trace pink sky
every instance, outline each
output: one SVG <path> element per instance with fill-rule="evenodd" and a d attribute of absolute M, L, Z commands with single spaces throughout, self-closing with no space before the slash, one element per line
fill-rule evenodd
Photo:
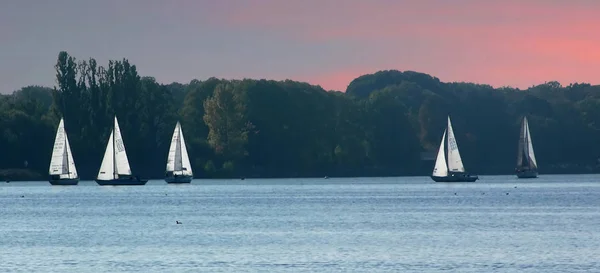
<path fill-rule="evenodd" d="M 273 0 L 262 0 L 249 3 L 246 9 L 234 9 L 223 19 L 227 25 L 233 28 L 254 28 L 273 33 L 279 33 L 301 43 L 326 43 L 334 41 L 342 41 L 349 45 L 362 45 L 352 57 L 358 59 L 351 67 L 338 67 L 317 76 L 307 75 L 303 80 L 311 81 L 328 89 L 344 90 L 350 81 L 360 75 L 382 69 L 414 70 L 431 74 L 445 81 L 470 81 L 490 84 L 497 86 L 509 85 L 523 88 L 555 79 L 565 84 L 572 82 L 597 82 L 600 70 L 600 1 L 542 1 L 538 0 L 522 1 L 476 1 L 466 0 L 444 1 L 423 0 L 415 1 L 357 1 L 311 0 L 294 2 Z"/>
<path fill-rule="evenodd" d="M 55 85 L 53 66 L 59 51 L 66 50 L 79 59 L 93 57 L 103 64 L 109 59 L 127 58 L 137 66 L 141 74 L 152 76 L 164 83 L 175 81 L 186 83 L 193 79 L 203 80 L 209 77 L 287 79 L 306 81 L 330 89 L 344 91 L 351 80 L 361 75 L 387 69 L 410 70 L 426 73 L 447 82 L 462 81 L 526 88 L 533 85 L 555 80 L 565 85 L 574 82 L 600 83 L 600 0 L 507 0 L 503 1 L 483 0 L 175 0 L 112 0 L 83 2 L 75 0 L 58 0 L 48 3 L 24 0 L 8 2 L 0 12 L 0 92 L 8 92 L 29 84 Z"/>

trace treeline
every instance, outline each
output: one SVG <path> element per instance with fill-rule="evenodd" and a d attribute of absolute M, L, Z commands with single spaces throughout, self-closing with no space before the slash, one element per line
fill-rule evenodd
<path fill-rule="evenodd" d="M 158 84 L 153 77 L 142 77 L 127 59 L 111 61 L 105 66 L 97 64 L 96 59 L 77 60 L 65 52 L 60 52 L 55 68 L 57 85 L 54 89 L 36 86 L 26 87 L 9 95 L 0 95 L 0 179 L 46 179 L 56 127 L 60 118 L 64 117 L 75 161 L 82 179 L 93 179 L 97 174 L 111 128 L 113 116 L 117 114 L 133 172 L 145 177 L 163 178 L 171 134 L 177 121 L 181 122 L 196 177 L 286 177 L 427 175 L 431 173 L 434 158 L 448 114 L 452 115 L 453 124 L 463 160 L 468 171 L 483 174 L 511 174 L 515 167 L 519 124 L 523 114 L 528 116 L 541 173 L 597 172 L 600 150 L 600 87 L 587 84 L 574 84 L 564 87 L 557 82 L 550 82 L 522 90 L 467 83 L 444 83 L 431 76 L 417 72 L 383 71 L 359 77 L 350 83 L 345 93 L 325 90 L 318 86 L 291 81 L 208 79 L 204 81 L 193 80 L 189 83 Z"/>

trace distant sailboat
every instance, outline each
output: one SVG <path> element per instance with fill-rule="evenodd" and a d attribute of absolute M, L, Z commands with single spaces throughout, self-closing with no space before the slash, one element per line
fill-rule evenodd
<path fill-rule="evenodd" d="M 58 126 L 54 144 L 52 154 L 49 170 L 50 179 L 49 180 L 50 184 L 55 185 L 77 185 L 79 180 L 78 174 L 75 165 L 66 132 L 64 126 L 64 121 L 62 117 Z"/>
<path fill-rule="evenodd" d="M 113 128 L 108 141 L 104 156 L 96 181 L 98 184 L 103 186 L 108 185 L 145 185 L 148 180 L 140 180 L 137 176 L 133 176 L 131 171 L 120 130 L 116 116 L 115 115 Z"/>
<path fill-rule="evenodd" d="M 451 124 L 450 117 L 448 117 L 447 126 L 446 130 L 444 132 L 439 149 L 435 165 L 431 178 L 436 182 L 473 182 L 478 179 L 478 175 L 472 175 L 466 172 L 461 158 Z M 448 139 L 447 143 L 445 142 L 447 134 Z M 446 151 L 447 153 L 447 161 L 446 158 Z M 446 143 L 447 147 L 445 147 Z"/>
<path fill-rule="evenodd" d="M 180 123 L 178 121 L 173 133 L 166 166 L 166 174 L 165 181 L 168 183 L 190 183 L 193 178 L 193 174 L 189 158 L 187 151 L 185 142 Z"/>
<path fill-rule="evenodd" d="M 518 148 L 517 165 L 516 170 L 516 174 L 518 178 L 537 178 L 538 174 L 537 163 L 534 152 L 531 139 L 527 118 L 524 116 L 522 123 L 520 133 Z"/>

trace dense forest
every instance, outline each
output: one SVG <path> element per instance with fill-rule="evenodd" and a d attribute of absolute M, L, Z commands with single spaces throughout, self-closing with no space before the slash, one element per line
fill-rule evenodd
<path fill-rule="evenodd" d="M 133 173 L 150 178 L 163 178 L 171 134 L 177 121 L 181 122 L 193 167 L 195 177 L 295 177 L 427 175 L 431 173 L 433 162 L 446 122 L 447 115 L 451 115 L 455 132 L 465 166 L 469 172 L 481 174 L 511 174 L 515 168 L 519 125 L 523 116 L 528 115 L 535 150 L 541 173 L 583 173 L 600 171 L 600 87 L 587 84 L 572 84 L 568 86 L 552 81 L 523 90 L 470 83 L 446 83 L 426 74 L 409 71 L 381 71 L 354 79 L 344 92 L 325 90 L 319 86 L 294 81 L 206 79 L 182 83 L 161 84 L 151 77 L 139 76 L 135 66 L 126 59 L 110 61 L 104 66 L 98 64 L 95 59 L 77 60 L 65 52 L 60 52 L 55 68 L 56 87 L 27 86 L 9 95 L 0 95 L 0 179 L 46 179 L 55 133 L 59 120 L 63 116 L 77 167 L 82 179 L 93 179 L 97 174 L 110 132 L 114 114 L 118 117 Z"/>

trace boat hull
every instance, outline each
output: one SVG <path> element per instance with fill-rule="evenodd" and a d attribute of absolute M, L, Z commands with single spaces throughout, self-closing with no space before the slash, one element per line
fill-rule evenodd
<path fill-rule="evenodd" d="M 104 186 L 141 186 L 146 184 L 148 180 L 146 179 L 141 179 L 134 177 L 126 177 L 128 178 L 123 178 L 108 180 L 99 180 L 97 179 L 95 180 L 99 185 Z"/>
<path fill-rule="evenodd" d="M 474 182 L 479 179 L 477 175 L 465 174 L 451 174 L 453 175 L 443 176 L 444 177 L 436 176 L 430 176 L 433 181 L 437 182 Z"/>
<path fill-rule="evenodd" d="M 77 185 L 79 181 L 79 179 L 77 178 L 75 179 L 67 179 L 49 180 L 49 183 L 52 185 L 58 186 Z"/>
<path fill-rule="evenodd" d="M 537 178 L 538 176 L 538 172 L 534 170 L 520 170 L 519 172 L 518 170 L 516 174 L 518 178 L 527 179 L 533 178 Z"/>
<path fill-rule="evenodd" d="M 192 176 L 171 176 L 165 178 L 165 181 L 170 184 L 180 184 L 191 183 L 191 182 L 193 178 Z"/>

